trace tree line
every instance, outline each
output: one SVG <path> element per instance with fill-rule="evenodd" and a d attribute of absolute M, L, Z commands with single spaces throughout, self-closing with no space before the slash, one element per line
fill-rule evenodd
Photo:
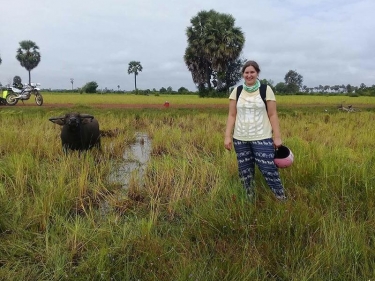
<path fill-rule="evenodd" d="M 349 84 L 345 85 L 332 85 L 334 86 L 326 85 L 321 85 L 314 87 L 308 87 L 305 85 L 303 85 L 303 76 L 295 71 L 290 69 L 286 74 L 284 78 L 285 82 L 281 82 L 274 85 L 272 81 L 271 82 L 264 79 L 262 83 L 266 83 L 272 87 L 274 91 L 278 94 L 330 94 L 334 95 L 341 94 L 346 94 L 352 96 L 366 95 L 367 96 L 375 96 L 375 85 L 368 87 L 362 82 L 359 87 L 353 86 Z"/>

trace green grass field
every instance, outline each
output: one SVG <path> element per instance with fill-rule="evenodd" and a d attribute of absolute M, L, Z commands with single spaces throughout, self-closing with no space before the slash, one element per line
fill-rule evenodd
<path fill-rule="evenodd" d="M 224 98 L 201 98 L 196 95 L 158 95 L 160 96 L 150 95 L 151 96 L 128 94 L 76 94 L 42 93 L 44 98 L 44 103 L 70 103 L 86 105 L 107 103 L 114 104 L 158 104 L 163 105 L 165 101 L 169 101 L 172 105 L 195 104 L 228 104 L 228 99 Z M 297 106 L 306 105 L 315 106 L 320 105 L 325 106 L 333 106 L 335 107 L 341 104 L 346 105 L 357 105 L 362 107 L 367 106 L 372 107 L 375 105 L 375 101 L 374 97 L 370 97 L 328 96 L 314 96 L 277 96 L 277 101 L 279 106 Z M 31 100 L 25 102 L 29 103 L 34 102 Z"/>
<path fill-rule="evenodd" d="M 373 151 L 373 126 L 375 119 L 374 98 L 284 96 L 278 97 L 280 122 L 284 143 L 291 148 L 296 158 L 292 167 L 280 171 L 289 199 L 286 203 L 276 202 L 258 172 L 255 203 L 247 200 L 238 177 L 235 153 L 226 151 L 223 142 L 227 112 L 227 108 L 98 109 L 89 105 L 103 102 L 110 103 L 157 104 L 166 101 L 184 104 L 226 104 L 228 99 L 200 99 L 195 96 L 162 96 L 68 95 L 44 94 L 45 103 L 74 103 L 74 108 L 25 107 L 21 103 L 13 107 L 0 107 L 0 280 L 375 280 L 375 266 L 375 155 Z M 118 136 L 102 137 L 102 152 L 94 150 L 84 154 L 72 153 L 66 156 L 62 153 L 59 137 L 60 127 L 48 121 L 49 117 L 60 115 L 72 109 L 96 115 L 102 130 L 117 130 Z M 124 163 L 123 152 L 134 143 L 136 132 L 147 133 L 152 143 L 151 155 L 144 178 L 139 182 L 136 170 L 125 190 L 121 184 L 109 180 L 109 175 Z M 336 107 L 342 103 L 360 107 L 362 111 L 353 113 L 339 112 Z"/>

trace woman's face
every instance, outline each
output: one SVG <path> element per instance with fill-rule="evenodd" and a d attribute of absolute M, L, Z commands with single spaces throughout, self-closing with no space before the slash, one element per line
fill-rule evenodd
<path fill-rule="evenodd" d="M 251 86 L 255 84 L 258 77 L 258 74 L 253 66 L 248 66 L 243 73 L 243 77 L 247 86 Z"/>

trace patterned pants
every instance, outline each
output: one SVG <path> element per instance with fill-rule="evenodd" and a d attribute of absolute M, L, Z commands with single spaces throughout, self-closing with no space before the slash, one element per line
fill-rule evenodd
<path fill-rule="evenodd" d="M 278 169 L 274 163 L 274 150 L 273 141 L 271 138 L 255 141 L 241 141 L 233 138 L 234 147 L 236 152 L 240 177 L 246 191 L 249 196 L 254 196 L 254 188 L 255 162 L 263 175 L 268 185 L 277 198 L 285 195 L 283 186 L 280 179 Z"/>

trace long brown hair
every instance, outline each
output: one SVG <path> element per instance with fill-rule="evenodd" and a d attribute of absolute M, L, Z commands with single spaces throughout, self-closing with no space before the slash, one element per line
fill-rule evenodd
<path fill-rule="evenodd" d="M 260 69 L 258 63 L 254 61 L 250 60 L 251 61 L 247 61 L 243 66 L 242 69 L 242 73 L 244 73 L 246 68 L 250 66 L 253 66 L 256 71 L 259 75 L 260 72 Z"/>

